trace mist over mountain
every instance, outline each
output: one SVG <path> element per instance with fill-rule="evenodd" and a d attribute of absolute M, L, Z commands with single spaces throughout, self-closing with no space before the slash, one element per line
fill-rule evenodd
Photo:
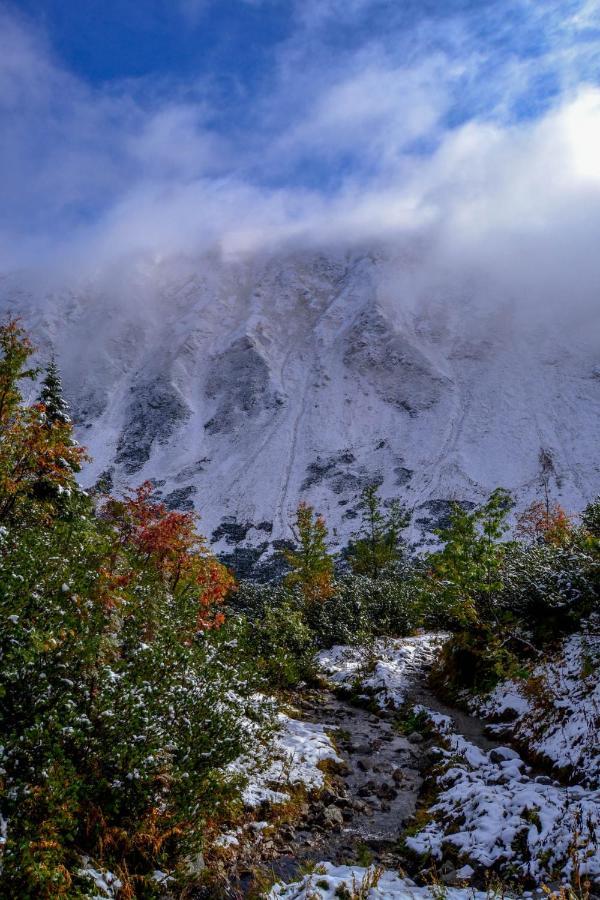
<path fill-rule="evenodd" d="M 546 489 L 574 513 L 598 490 L 600 358 L 600 91 L 597 84 L 597 7 L 591 2 L 544 4 L 389 4 L 383 0 L 327 1 L 275 9 L 272 4 L 239 3 L 223 28 L 214 4 L 182 4 L 171 10 L 181 67 L 168 54 L 168 35 L 162 34 L 170 78 L 156 69 L 162 59 L 149 55 L 132 68 L 145 42 L 112 61 L 93 43 L 82 57 L 82 31 L 56 14 L 47 21 L 8 6 L 1 8 L 0 102 L 6 128 L 0 179 L 5 202 L 0 213 L 0 313 L 23 316 L 40 347 L 40 360 L 55 352 L 81 439 L 94 457 L 81 476 L 88 487 L 100 478 L 116 490 L 151 477 L 169 506 L 200 511 L 204 528 L 223 551 L 246 549 L 250 563 L 290 537 L 289 517 L 301 497 L 325 513 L 339 545 L 353 529 L 357 498 L 366 483 L 380 481 L 385 498 L 400 497 L 415 511 L 413 540 L 420 542 L 446 517 L 451 500 L 475 502 L 500 483 L 524 502 Z M 206 62 L 203 48 L 205 14 L 218 41 Z M 247 32 L 257 40 L 254 68 L 242 65 Z M 120 27 L 151 39 L 129 12 Z M 95 52 L 107 70 L 102 76 L 92 67 Z M 241 54 L 237 73 L 230 51 L 234 44 Z"/>
<path fill-rule="evenodd" d="M 283 250 L 226 260 L 219 254 L 132 263 L 49 295 L 37 289 L 22 290 L 18 277 L 4 279 L 2 308 L 22 314 L 39 343 L 41 359 L 57 353 L 79 436 L 94 458 L 81 475 L 86 487 L 101 481 L 115 490 L 152 478 L 158 495 L 174 508 L 198 510 L 206 534 L 244 570 L 266 558 L 292 536 L 288 525 L 299 500 L 304 498 L 325 514 L 339 546 L 355 528 L 359 495 L 366 484 L 377 482 L 385 499 L 400 498 L 414 511 L 413 540 L 422 543 L 447 517 L 452 501 L 478 503 L 498 484 L 513 490 L 520 506 L 548 490 L 552 498 L 576 513 L 600 487 L 600 465 L 595 456 L 600 436 L 600 336 L 584 316 L 535 315 L 532 307 L 480 272 L 434 271 L 430 254 L 416 244 L 401 250 L 389 244 L 373 248 Z"/>

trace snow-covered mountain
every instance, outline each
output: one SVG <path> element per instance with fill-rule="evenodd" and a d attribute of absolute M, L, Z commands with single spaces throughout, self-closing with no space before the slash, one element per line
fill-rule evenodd
<path fill-rule="evenodd" d="M 483 278 L 417 279 L 422 264 L 412 251 L 308 251 L 232 260 L 207 255 L 197 260 L 148 260 L 49 291 L 13 275 L 3 278 L 0 309 L 19 312 L 33 331 L 43 359 L 54 348 L 81 439 L 94 456 L 83 477 L 88 486 L 102 477 L 116 489 L 151 478 L 169 506 L 198 509 L 204 530 L 223 552 L 236 552 L 238 561 L 257 562 L 290 536 L 289 521 L 300 497 L 322 510 L 340 543 L 355 528 L 357 495 L 367 483 L 378 480 L 385 498 L 400 497 L 415 511 L 416 539 L 445 518 L 451 500 L 478 501 L 498 484 L 512 489 L 521 503 L 539 494 L 545 480 L 554 499 L 576 512 L 600 489 L 600 326 L 598 318 L 565 330 L 565 320 L 526 307 L 521 298 L 494 293 Z"/>

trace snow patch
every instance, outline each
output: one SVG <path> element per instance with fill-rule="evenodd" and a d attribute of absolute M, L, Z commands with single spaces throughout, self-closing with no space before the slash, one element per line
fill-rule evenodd
<path fill-rule="evenodd" d="M 371 868 L 340 866 L 334 866 L 328 863 L 323 863 L 316 867 L 315 872 L 292 884 L 275 884 L 267 896 L 267 900 L 337 900 L 343 893 L 344 887 L 349 892 L 368 900 L 428 900 L 441 896 L 439 888 L 420 887 L 408 878 L 404 878 L 393 872 Z M 466 888 L 444 888 L 443 897 L 447 900 L 484 900 L 489 895 Z"/>
<path fill-rule="evenodd" d="M 338 645 L 317 654 L 317 664 L 328 678 L 332 686 L 360 690 L 374 696 L 380 708 L 399 707 L 405 702 L 409 686 L 422 671 L 431 664 L 440 647 L 447 638 L 445 634 L 425 633 L 413 637 L 377 640 L 371 648 L 362 648 Z"/>
<path fill-rule="evenodd" d="M 453 849 L 462 862 L 484 869 L 494 868 L 529 878 L 539 884 L 560 874 L 568 880 L 577 870 L 593 880 L 600 880 L 600 861 L 596 836 L 600 830 L 600 792 L 579 786 L 564 788 L 546 778 L 534 779 L 524 761 L 510 748 L 498 748 L 485 752 L 449 729 L 446 717 L 432 716 L 433 721 L 444 733 L 449 746 L 441 751 L 443 771 L 437 778 L 439 792 L 436 803 L 431 807 L 432 821 L 416 835 L 407 839 L 407 844 L 413 851 L 440 859 Z"/>
<path fill-rule="evenodd" d="M 309 792 L 321 789 L 325 783 L 325 776 L 319 765 L 327 760 L 337 763 L 342 762 L 323 726 L 298 720 L 280 712 L 277 717 L 279 729 L 271 746 L 237 760 L 231 769 L 247 777 L 247 784 L 243 792 L 243 801 L 248 808 L 255 808 L 266 802 L 274 804 L 285 803 L 289 798 L 289 789 L 302 783 Z"/>
<path fill-rule="evenodd" d="M 600 621 L 590 620 L 582 633 L 572 635 L 565 639 L 556 657 L 535 667 L 530 678 L 522 681 L 510 680 L 501 683 L 485 698 L 471 701 L 471 709 L 482 717 L 500 722 L 494 730 L 508 735 L 559 769 L 568 771 L 569 776 L 589 786 L 600 786 L 600 754 L 598 750 L 598 737 L 600 730 Z"/>

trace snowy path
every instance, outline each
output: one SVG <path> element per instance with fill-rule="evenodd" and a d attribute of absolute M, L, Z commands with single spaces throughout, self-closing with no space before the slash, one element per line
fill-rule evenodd
<path fill-rule="evenodd" d="M 290 836 L 289 851 L 275 858 L 273 868 L 282 881 L 268 897 L 301 900 L 335 897 L 341 883 L 351 890 L 379 866 L 384 875 L 363 895 L 371 900 L 399 900 L 431 896 L 428 891 L 397 875 L 399 869 L 417 874 L 411 852 L 431 852 L 450 890 L 446 897 L 466 898 L 481 896 L 468 883 L 482 884 L 493 865 L 517 868 L 532 888 L 549 881 L 549 872 L 536 856 L 569 874 L 573 856 L 568 822 L 579 814 L 589 823 L 587 842 L 579 855 L 583 870 L 594 880 L 599 869 L 595 830 L 600 830 L 600 792 L 566 788 L 529 768 L 514 750 L 487 733 L 485 722 L 441 702 L 426 686 L 427 672 L 439 642 L 432 634 L 397 641 L 381 642 L 378 659 L 365 666 L 364 656 L 349 648 L 334 648 L 319 657 L 333 688 L 361 687 L 380 709 L 376 713 L 351 705 L 331 691 L 306 691 L 298 704 L 303 718 L 321 725 L 333 736 L 345 768 Z M 439 756 L 440 738 L 399 732 L 394 711 L 407 704 L 426 709 L 447 743 L 438 788 L 436 819 L 404 844 L 405 830 L 416 810 L 423 784 Z M 298 867 L 312 862 L 324 864 L 315 875 L 298 880 Z M 515 848 L 520 840 L 524 848 L 522 858 Z"/>

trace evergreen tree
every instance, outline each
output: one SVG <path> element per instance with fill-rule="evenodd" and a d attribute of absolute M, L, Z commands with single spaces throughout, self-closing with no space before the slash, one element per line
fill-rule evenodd
<path fill-rule="evenodd" d="M 595 500 L 588 504 L 584 510 L 581 517 L 584 528 L 591 535 L 596 538 L 600 538 L 600 494 Z"/>
<path fill-rule="evenodd" d="M 62 384 L 59 371 L 54 358 L 52 358 L 47 367 L 45 376 L 43 380 L 38 402 L 44 405 L 44 415 L 46 423 L 50 425 L 58 422 L 62 424 L 70 424 L 71 420 L 69 415 L 68 405 L 64 399 L 62 391 Z"/>
<path fill-rule="evenodd" d="M 410 524 L 410 515 L 399 501 L 394 501 L 388 510 L 383 513 L 377 485 L 373 484 L 366 487 L 362 494 L 359 506 L 362 512 L 361 527 L 350 542 L 347 553 L 354 574 L 367 575 L 373 578 L 378 578 L 386 568 L 402 559 L 404 550 L 401 532 Z"/>
<path fill-rule="evenodd" d="M 315 514 L 314 509 L 302 501 L 298 506 L 292 530 L 298 546 L 296 550 L 284 550 L 284 557 L 293 570 L 286 576 L 286 583 L 288 587 L 300 586 L 308 602 L 327 599 L 333 592 L 333 559 L 328 553 L 326 544 L 328 532 L 324 518 L 320 515 Z"/>
<path fill-rule="evenodd" d="M 494 491 L 483 505 L 471 512 L 465 511 L 459 504 L 455 504 L 448 528 L 439 530 L 437 534 L 445 544 L 444 548 L 430 557 L 431 572 L 438 594 L 447 613 L 462 623 L 475 622 L 488 615 L 495 595 L 502 590 L 501 569 L 506 545 L 500 541 L 507 529 L 506 518 L 512 502 L 510 495 L 506 490 L 499 488 Z"/>
<path fill-rule="evenodd" d="M 69 497 L 77 487 L 72 473 L 78 471 L 85 454 L 74 442 L 70 422 L 55 421 L 49 428 L 42 414 L 42 406 L 23 407 L 19 381 L 36 377 L 37 371 L 26 366 L 35 349 L 17 321 L 11 320 L 0 327 L 0 523 L 19 520 L 21 516 L 36 516 L 35 505 L 39 503 L 49 508 Z"/>

